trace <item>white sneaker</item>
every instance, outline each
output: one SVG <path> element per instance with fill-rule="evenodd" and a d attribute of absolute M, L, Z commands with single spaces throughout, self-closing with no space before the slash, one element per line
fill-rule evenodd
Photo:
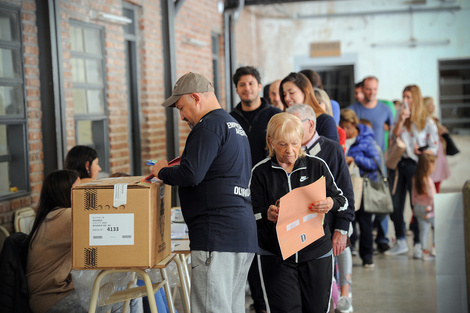
<path fill-rule="evenodd" d="M 423 253 L 422 248 L 420 243 L 416 244 L 415 243 L 413 250 L 414 251 L 413 256 L 414 259 L 422 259 L 423 255 Z"/>
<path fill-rule="evenodd" d="M 338 301 L 337 304 L 336 309 L 340 311 L 342 313 L 348 313 L 353 312 L 353 308 L 350 299 L 347 298 L 343 296 L 341 296 Z"/>
<path fill-rule="evenodd" d="M 426 262 L 430 262 L 435 261 L 435 256 L 433 255 L 429 252 L 423 252 L 422 259 L 422 261 Z"/>
<path fill-rule="evenodd" d="M 405 239 L 399 239 L 401 240 L 397 240 L 396 245 L 392 248 L 389 250 L 385 251 L 384 255 L 398 255 L 403 254 L 408 252 L 408 247 Z"/>

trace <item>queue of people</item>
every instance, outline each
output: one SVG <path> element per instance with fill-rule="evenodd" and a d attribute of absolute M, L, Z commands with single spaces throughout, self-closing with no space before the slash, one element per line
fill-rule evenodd
<path fill-rule="evenodd" d="M 248 278 L 255 312 L 329 312 L 335 308 L 341 312 L 353 312 L 351 297 L 353 232 L 355 222 L 359 225 L 359 255 L 365 268 L 374 268 L 373 217 L 378 229 L 377 250 L 391 256 L 406 253 L 404 210 L 406 191 L 410 194 L 415 217 L 412 223 L 415 237 L 414 256 L 427 261 L 433 260 L 433 245 L 427 243 L 427 235 L 434 222 L 433 197 L 437 189 L 432 178 L 440 147 L 438 127 L 426 109 L 418 85 L 407 86 L 403 92 L 403 101 L 394 119 L 391 109 L 376 99 L 378 79 L 371 76 L 356 86 L 357 103 L 342 111 L 337 120 L 328 94 L 320 87 L 316 73 L 291 73 L 268 88 L 271 105 L 260 94 L 262 87 L 260 74 L 253 66 L 237 68 L 233 80 L 240 102 L 230 114 L 221 107 L 215 95 L 212 83 L 202 75 L 195 73 L 184 74 L 176 83 L 172 94 L 161 106 L 177 108 L 181 118 L 191 128 L 178 166 L 169 167 L 167 161 L 161 159 L 151 169 L 152 174 L 167 184 L 177 186 L 184 220 L 188 226 L 192 264 L 191 279 L 191 312 L 245 312 L 245 286 Z M 29 249 L 26 274 L 30 293 L 29 303 L 33 313 L 56 312 L 83 312 L 71 276 L 71 190 L 74 185 L 95 180 L 101 170 L 96 150 L 83 146 L 75 146 L 68 152 L 63 169 L 50 173 L 44 180 L 33 228 L 28 238 Z M 325 178 L 326 198 L 312 203 L 305 209 L 316 214 L 325 214 L 322 224 L 323 236 L 286 259 L 282 257 L 276 227 L 280 208 L 277 201 L 294 189 L 309 185 L 321 177 Z M 361 175 L 376 181 L 376 171 L 385 164 L 382 156 L 390 129 L 390 140 L 400 137 L 407 145 L 396 170 L 389 169 L 389 181 L 395 181 L 396 188 L 392 188 L 394 209 L 391 218 L 395 227 L 396 245 L 390 249 L 387 230 L 388 216 L 374 216 L 355 206 L 355 196 L 348 167 L 353 161 L 358 167 Z M 131 304 L 131 312 L 143 312 L 142 301 L 134 300 Z M 340 298 L 333 299 L 333 288 L 339 288 Z M 122 309 L 122 304 L 112 307 L 112 313 Z"/>

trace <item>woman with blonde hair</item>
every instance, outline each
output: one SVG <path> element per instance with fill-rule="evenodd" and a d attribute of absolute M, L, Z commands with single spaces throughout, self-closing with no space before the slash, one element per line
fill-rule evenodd
<path fill-rule="evenodd" d="M 432 97 L 424 97 L 423 100 L 424 105 L 428 114 L 434 121 L 438 129 L 439 137 L 437 157 L 435 163 L 435 168 L 431 176 L 431 177 L 434 182 L 437 194 L 440 190 L 440 184 L 443 180 L 447 179 L 450 175 L 450 168 L 447 161 L 447 157 L 445 151 L 446 147 L 446 143 L 442 136 L 444 134 L 448 133 L 448 129 L 444 126 L 440 124 L 438 118 L 433 115 L 435 110 L 435 106 L 434 101 Z"/>
<path fill-rule="evenodd" d="M 411 200 L 412 179 L 417 167 L 418 157 L 428 149 L 435 155 L 437 154 L 439 137 L 436 125 L 431 117 L 426 113 L 420 88 L 415 85 L 409 85 L 404 88 L 403 93 L 403 102 L 395 118 L 395 124 L 392 133 L 392 138 L 400 137 L 407 147 L 397 167 L 396 174 L 396 190 L 393 197 L 394 212 L 390 215 L 395 227 L 397 241 L 395 246 L 385 254 L 396 255 L 403 254 L 408 252 L 408 247 L 405 238 L 405 230 L 404 213 L 406 194 L 408 191 Z M 415 224 L 412 228 L 414 232 L 414 257 L 421 259 L 422 255 L 421 245 L 419 241 L 419 228 Z"/>
<path fill-rule="evenodd" d="M 309 185 L 324 176 L 326 187 L 326 198 L 315 202 L 305 209 L 306 213 L 311 212 L 319 214 L 326 214 L 329 210 L 336 211 L 346 210 L 348 203 L 341 190 L 337 187 L 333 177 L 326 163 L 319 158 L 305 154 L 301 147 L 304 131 L 304 127 L 300 119 L 294 115 L 287 113 L 280 113 L 273 116 L 270 120 L 267 127 L 267 146 L 269 150 L 269 157 L 257 164 L 253 169 L 250 187 L 254 213 L 257 220 L 259 252 L 261 270 L 267 297 L 267 303 L 272 313 L 290 312 L 321 313 L 328 312 L 331 295 L 333 270 L 332 261 L 333 256 L 330 229 L 326 222 L 322 219 L 324 235 L 309 245 L 284 260 L 282 256 L 276 230 L 279 211 L 285 209 L 277 205 L 278 200 L 293 189 Z"/>
<path fill-rule="evenodd" d="M 304 74 L 292 72 L 281 81 L 280 90 L 281 100 L 286 107 L 289 107 L 294 104 L 307 104 L 313 108 L 317 119 L 316 130 L 318 134 L 328 138 L 337 142 L 339 141 L 338 133 L 336 127 L 336 123 L 333 117 L 327 114 L 322 108 L 316 99 L 313 88 L 309 80 Z"/>
<path fill-rule="evenodd" d="M 327 93 L 323 90 L 318 88 L 314 88 L 314 92 L 316 99 L 321 107 L 327 114 L 333 117 L 333 111 L 331 102 L 330 98 Z M 339 140 L 340 145 L 342 146 L 344 151 L 346 151 L 346 135 L 345 131 L 341 127 L 337 125 L 336 127 L 337 129 Z"/>

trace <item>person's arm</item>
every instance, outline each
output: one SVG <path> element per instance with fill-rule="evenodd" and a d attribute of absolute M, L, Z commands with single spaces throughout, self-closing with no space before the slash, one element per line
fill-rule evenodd
<path fill-rule="evenodd" d="M 339 142 L 339 137 L 334 118 L 329 115 L 325 113 L 324 113 L 317 117 L 317 126 L 316 124 L 318 134 L 328 138 L 336 142 Z"/>
<path fill-rule="evenodd" d="M 431 150 L 434 154 L 435 155 L 437 155 L 438 147 L 439 139 L 440 141 L 439 135 L 439 131 L 436 124 L 434 122 L 431 118 L 428 118 L 426 124 L 427 134 L 426 138 L 428 147 L 427 149 Z"/>
<path fill-rule="evenodd" d="M 198 128 L 200 129 L 193 130 L 188 137 L 182 159 L 180 165 L 171 167 L 163 167 L 155 174 L 166 184 L 180 186 L 197 186 L 204 178 L 208 170 L 216 156 L 220 147 L 220 139 L 219 135 L 210 130 L 203 128 Z"/>
<path fill-rule="evenodd" d="M 361 149 L 353 155 L 354 160 L 359 168 L 363 171 L 375 171 L 378 169 L 377 165 L 374 161 L 374 158 L 380 164 L 380 157 L 376 148 L 375 147 L 375 142 L 367 140 L 367 141 L 358 143 Z"/>
<path fill-rule="evenodd" d="M 411 113 L 408 107 L 405 107 L 405 103 L 402 103 L 402 104 L 401 108 L 399 112 L 399 116 L 397 120 L 397 122 L 393 130 L 393 134 L 395 137 L 399 137 L 404 126 L 405 121 L 409 118 Z"/>
<path fill-rule="evenodd" d="M 340 210 L 346 210 L 348 205 L 348 200 L 344 195 L 341 189 L 337 186 L 329 168 L 327 164 L 322 160 L 321 163 L 322 171 L 325 178 L 326 190 L 326 194 L 327 198 L 324 200 L 315 202 L 311 208 L 325 214 L 325 212 L 323 212 L 325 208 L 334 212 Z"/>
<path fill-rule="evenodd" d="M 340 255 L 346 246 L 347 234 L 350 224 L 354 219 L 355 215 L 354 200 L 354 195 L 351 178 L 348 167 L 341 149 L 336 151 L 336 169 L 330 169 L 333 173 L 333 175 L 338 186 L 343 192 L 348 201 L 348 205 L 346 210 L 332 211 L 334 223 L 333 227 L 334 231 L 332 240 L 333 244 L 333 251 L 334 255 Z"/>

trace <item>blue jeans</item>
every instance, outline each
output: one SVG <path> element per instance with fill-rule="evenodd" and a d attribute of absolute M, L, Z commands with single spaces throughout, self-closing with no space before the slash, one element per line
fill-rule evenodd
<path fill-rule="evenodd" d="M 388 230 L 388 214 L 375 214 L 375 217 L 373 225 L 377 228 L 377 235 L 375 241 L 377 244 L 382 243 L 389 243 L 389 239 L 387 238 Z"/>
<path fill-rule="evenodd" d="M 417 165 L 415 161 L 411 159 L 407 158 L 403 158 L 398 164 L 397 170 L 398 172 L 398 179 L 395 194 L 392 196 L 393 200 L 394 211 L 391 215 L 391 218 L 394 224 L 396 235 L 397 240 L 405 239 L 405 228 L 404 213 L 406 197 L 406 193 L 408 192 L 410 196 L 410 204 L 412 208 L 411 197 L 412 179 L 415 173 Z M 419 233 L 418 236 L 415 232 L 415 237 L 419 238 Z M 393 184 L 393 181 L 390 183 Z"/>

